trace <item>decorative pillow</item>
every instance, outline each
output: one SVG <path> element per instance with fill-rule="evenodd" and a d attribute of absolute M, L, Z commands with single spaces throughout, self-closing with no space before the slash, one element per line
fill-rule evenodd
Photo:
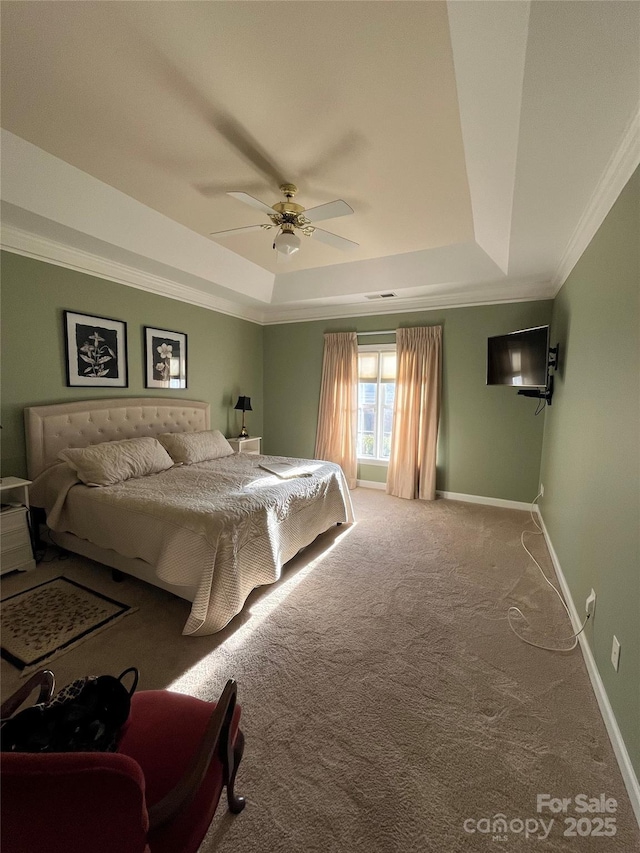
<path fill-rule="evenodd" d="M 190 464 L 225 457 L 234 454 L 232 447 L 219 430 L 207 431 L 159 434 L 158 439 L 166 449 L 176 464 Z"/>
<path fill-rule="evenodd" d="M 68 463 L 76 472 L 79 479 L 87 485 L 94 486 L 108 486 L 132 478 L 160 472 L 173 467 L 173 461 L 159 441 L 151 436 L 131 439 L 106 442 L 82 448 L 72 448 L 60 451 L 58 457 Z"/>

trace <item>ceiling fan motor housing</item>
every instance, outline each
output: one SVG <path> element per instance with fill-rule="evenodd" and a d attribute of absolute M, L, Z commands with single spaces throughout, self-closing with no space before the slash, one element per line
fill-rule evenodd
<path fill-rule="evenodd" d="M 298 191 L 297 187 L 293 184 L 289 183 L 283 183 L 279 188 L 288 201 L 276 203 L 272 206 L 275 214 L 270 217 L 275 224 L 285 229 L 284 226 L 290 226 L 286 230 L 292 230 L 294 228 L 307 229 L 310 225 L 309 220 L 304 216 L 305 208 L 291 200 Z M 312 231 L 302 231 L 308 236 Z"/>
<path fill-rule="evenodd" d="M 298 204 L 290 201 L 285 202 L 279 202 L 273 205 L 274 214 L 270 217 L 275 225 L 282 226 L 287 225 L 293 228 L 297 228 L 304 229 L 310 226 L 309 220 L 304 216 L 305 208 Z"/>
<path fill-rule="evenodd" d="M 304 212 L 305 208 L 297 203 L 291 202 L 279 202 L 272 206 L 276 212 L 284 215 L 289 214 L 295 217 Z"/>

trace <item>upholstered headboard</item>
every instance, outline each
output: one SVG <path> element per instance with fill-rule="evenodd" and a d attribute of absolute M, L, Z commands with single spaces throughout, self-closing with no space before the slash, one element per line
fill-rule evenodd
<path fill-rule="evenodd" d="M 119 399 L 97 400 L 25 408 L 25 421 L 27 445 L 27 457 L 29 477 L 33 479 L 44 470 L 58 461 L 58 454 L 60 450 L 72 447 L 82 447 L 107 441 L 155 435 L 165 432 L 191 432 L 210 428 L 209 404 L 204 402 L 161 398 L 123 398 Z"/>

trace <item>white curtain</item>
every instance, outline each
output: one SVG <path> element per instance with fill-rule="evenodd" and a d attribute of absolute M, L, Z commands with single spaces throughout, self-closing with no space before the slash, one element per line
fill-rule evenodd
<path fill-rule="evenodd" d="M 440 409 L 441 381 L 441 352 L 442 326 L 397 329 L 396 335 L 397 373 L 393 421 L 391 457 L 388 470 L 386 490 L 388 494 L 409 499 L 433 500 L 435 496 L 437 439 Z"/>
<path fill-rule="evenodd" d="M 338 463 L 342 467 L 350 489 L 356 487 L 357 473 L 357 458 L 356 451 L 357 429 L 358 358 L 357 336 L 355 332 L 325 334 L 321 390 L 315 451 L 316 458 Z"/>

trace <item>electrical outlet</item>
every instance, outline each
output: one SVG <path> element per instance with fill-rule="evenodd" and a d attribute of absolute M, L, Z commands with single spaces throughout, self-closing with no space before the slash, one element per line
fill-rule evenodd
<path fill-rule="evenodd" d="M 540 484 L 539 490 L 541 498 L 542 497 L 544 497 L 544 486 L 541 482 Z"/>
<path fill-rule="evenodd" d="M 613 666 L 616 671 L 618 671 L 621 645 L 616 636 L 614 634 L 613 639 L 611 655 L 611 661 Z"/>
<path fill-rule="evenodd" d="M 585 612 L 593 618 L 595 612 L 596 598 L 596 594 L 592 588 L 586 600 Z"/>

